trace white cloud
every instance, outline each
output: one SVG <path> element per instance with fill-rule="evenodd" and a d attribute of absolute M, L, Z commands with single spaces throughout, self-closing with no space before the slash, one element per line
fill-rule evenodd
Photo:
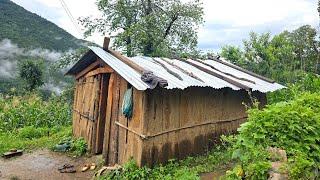
<path fill-rule="evenodd" d="M 205 25 L 199 29 L 199 47 L 204 49 L 209 48 L 215 48 L 227 43 L 233 43 L 240 44 L 242 40 L 246 37 L 250 31 L 256 31 L 260 32 L 265 31 L 269 31 L 273 33 L 286 29 L 292 29 L 304 24 L 310 24 L 316 26 L 318 22 L 318 14 L 316 8 L 317 0 L 203 0 L 205 15 Z M 52 21 L 72 34 L 77 37 L 81 37 L 65 12 L 61 5 L 60 0 L 31 0 L 27 2 L 24 0 L 13 0 L 13 1 L 34 12 Z M 96 0 L 64 0 L 75 19 L 86 16 L 99 17 L 100 14 L 95 4 Z M 98 34 L 95 35 L 87 39 L 99 44 L 102 44 L 103 37 Z M 35 4 L 39 4 L 46 8 L 35 7 Z M 42 12 L 52 8 L 52 11 Z"/>
<path fill-rule="evenodd" d="M 298 0 L 222 0 L 204 0 L 205 18 L 207 22 L 222 23 L 231 23 L 235 26 L 245 26 L 260 25 L 271 22 L 283 20 L 293 15 L 300 14 L 298 15 L 304 16 L 316 11 L 316 1 Z"/>
<path fill-rule="evenodd" d="M 3 39 L 0 43 L 0 77 L 12 77 L 16 74 L 17 66 L 17 57 L 20 56 L 40 57 L 44 59 L 45 60 L 53 62 L 57 61 L 61 56 L 62 54 L 59 52 L 53 51 L 46 49 L 36 48 L 38 49 L 27 50 L 23 48 L 19 48 L 16 44 L 12 43 L 11 40 L 7 39 Z"/>

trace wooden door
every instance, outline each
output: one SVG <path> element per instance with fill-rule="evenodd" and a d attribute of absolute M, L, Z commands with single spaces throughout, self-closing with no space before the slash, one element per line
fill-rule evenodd
<path fill-rule="evenodd" d="M 86 141 L 88 145 L 90 152 L 97 154 L 101 153 L 103 148 L 103 144 L 105 124 L 105 119 L 106 105 L 108 90 L 109 74 L 96 74 L 92 76 L 85 76 L 78 79 L 75 92 L 74 106 L 73 125 L 73 133 L 75 137 L 83 137 Z"/>

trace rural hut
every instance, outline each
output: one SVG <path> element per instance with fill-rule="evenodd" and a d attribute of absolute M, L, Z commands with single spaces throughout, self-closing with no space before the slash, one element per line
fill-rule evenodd
<path fill-rule="evenodd" d="M 244 103 L 250 104 L 253 98 L 257 99 L 262 107 L 266 103 L 266 93 L 285 87 L 272 80 L 250 72 L 221 59 L 202 60 L 192 59 L 178 59 L 156 58 L 138 56 L 134 57 L 126 57 L 115 51 L 108 48 L 110 39 L 106 37 L 103 48 L 97 47 L 89 47 L 90 49 L 66 74 L 75 76 L 76 84 L 74 95 L 73 118 L 73 133 L 75 137 L 84 137 L 91 152 L 97 154 L 102 153 L 108 165 L 121 164 L 132 158 L 140 165 L 147 165 L 152 166 L 158 163 L 163 163 L 172 158 L 180 159 L 190 155 L 203 153 L 216 143 L 221 134 L 227 134 L 235 132 L 239 125 L 245 121 L 247 116 Z"/>

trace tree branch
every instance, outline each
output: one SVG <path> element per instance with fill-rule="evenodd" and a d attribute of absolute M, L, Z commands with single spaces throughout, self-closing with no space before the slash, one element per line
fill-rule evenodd
<path fill-rule="evenodd" d="M 176 16 L 175 14 L 169 23 L 167 27 L 164 35 L 163 38 L 164 39 L 168 36 L 172 27 L 174 23 L 178 18 L 178 17 L 177 13 Z"/>

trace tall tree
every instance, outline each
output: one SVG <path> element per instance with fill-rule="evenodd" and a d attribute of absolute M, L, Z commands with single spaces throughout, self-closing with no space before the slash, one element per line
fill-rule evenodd
<path fill-rule="evenodd" d="M 102 13 L 102 18 L 92 19 L 88 17 L 81 18 L 80 21 L 86 29 L 85 35 L 88 36 L 95 32 L 99 32 L 105 35 L 115 35 L 114 42 L 114 46 L 121 49 L 129 56 L 140 54 L 151 56 L 171 56 L 175 54 L 194 50 L 197 44 L 197 29 L 203 22 L 203 10 L 201 0 L 195 0 L 185 3 L 180 0 L 98 0 L 97 3 L 99 9 Z"/>
<path fill-rule="evenodd" d="M 25 82 L 27 90 L 31 91 L 39 87 L 44 84 L 43 79 L 44 78 L 43 75 L 43 61 L 29 60 L 30 59 L 20 62 L 18 67 L 19 73 L 20 78 Z"/>
<path fill-rule="evenodd" d="M 320 52 L 319 54 L 320 44 L 316 30 L 309 25 L 304 25 L 292 31 L 293 32 L 285 31 L 272 37 L 267 33 L 260 34 L 254 33 L 250 33 L 249 39 L 244 41 L 244 49 L 242 50 L 233 46 L 226 46 L 222 48 L 221 55 L 234 63 L 253 71 L 277 80 L 281 82 L 293 82 L 306 72 L 319 73 Z"/>
<path fill-rule="evenodd" d="M 320 0 L 318 0 L 318 6 L 317 11 L 318 9 L 319 16 L 320 18 Z"/>

